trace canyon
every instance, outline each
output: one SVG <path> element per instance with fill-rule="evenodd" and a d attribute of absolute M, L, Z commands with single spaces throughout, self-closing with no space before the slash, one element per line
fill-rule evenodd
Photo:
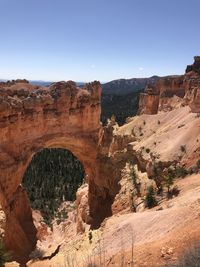
<path fill-rule="evenodd" d="M 189 242 L 199 237 L 200 229 L 199 219 L 200 177 L 196 164 L 200 158 L 200 57 L 195 57 L 193 64 L 188 66 L 184 75 L 162 78 L 147 86 L 140 96 L 138 115 L 128 119 L 120 128 L 112 117 L 104 127 L 100 124 L 101 104 L 101 86 L 99 82 L 93 82 L 79 89 L 73 81 L 53 83 L 48 88 L 29 84 L 26 80 L 19 80 L 0 83 L 0 118 L 1 136 L 0 153 L 0 193 L 1 215 L 0 228 L 6 247 L 14 252 L 14 260 L 28 266 L 65 266 L 66 260 L 76 259 L 76 266 L 85 266 L 86 257 L 92 258 L 97 266 L 103 266 L 99 260 L 100 242 L 107 253 L 105 257 L 106 266 L 118 266 L 122 249 L 127 260 L 131 265 L 131 254 L 134 241 L 134 260 L 137 266 L 161 266 L 168 260 L 174 260 Z M 84 167 L 86 175 L 86 183 L 77 192 L 75 219 L 72 215 L 67 221 L 63 223 L 57 231 L 57 236 L 45 237 L 46 243 L 40 240 L 40 248 L 45 251 L 43 259 L 28 262 L 30 253 L 36 248 L 37 238 L 37 229 L 33 221 L 32 212 L 26 191 L 21 185 L 22 178 L 33 156 L 43 148 L 64 148 L 70 150 L 80 161 Z M 170 199 L 161 199 L 158 205 L 150 210 L 145 207 L 145 198 L 148 187 L 159 188 L 159 181 L 155 180 L 155 166 L 158 174 L 162 178 L 168 168 L 185 167 L 188 171 L 187 177 L 181 180 L 177 179 L 175 183 L 181 191 L 177 197 Z M 167 245 L 173 252 L 163 253 L 160 257 L 160 248 L 167 251 Z M 88 235 L 92 230 L 92 241 L 88 242 Z"/>

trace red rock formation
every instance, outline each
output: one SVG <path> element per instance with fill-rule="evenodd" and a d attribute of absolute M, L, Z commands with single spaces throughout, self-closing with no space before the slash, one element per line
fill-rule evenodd
<path fill-rule="evenodd" d="M 183 105 L 191 104 L 190 105 L 192 112 L 200 112 L 200 102 L 199 98 L 200 82 L 200 57 L 194 57 L 194 61 L 193 65 L 187 66 L 185 75 L 179 76 L 170 76 L 159 79 L 154 85 L 150 85 L 146 87 L 145 92 L 140 95 L 139 107 L 138 114 L 155 114 L 159 111 L 168 111 L 174 108 L 178 107 L 182 104 Z M 179 97 L 180 101 L 176 98 L 176 101 L 172 101 L 174 96 Z M 176 105 L 179 101 L 180 105 Z"/>
<path fill-rule="evenodd" d="M 86 172 L 89 185 L 89 191 L 96 198 L 101 198 L 102 189 L 99 190 L 100 184 L 96 166 L 97 149 L 99 136 L 100 124 L 100 114 L 101 110 L 100 106 L 101 88 L 100 84 L 96 82 L 89 84 L 83 89 L 77 88 L 75 82 L 61 82 L 53 84 L 48 88 L 37 87 L 21 81 L 13 82 L 1 83 L 0 88 L 0 125 L 1 129 L 0 136 L 1 141 L 0 148 L 0 202 L 6 215 L 5 240 L 7 247 L 15 251 L 16 259 L 26 258 L 32 249 L 35 243 L 33 236 L 35 230 L 33 226 L 31 216 L 31 212 L 27 197 L 24 191 L 19 187 L 24 173 L 34 154 L 43 148 L 48 147 L 59 147 L 69 149 L 81 161 L 84 166 Z M 88 202 L 93 213 L 96 208 L 92 202 Z M 97 189 L 99 194 L 93 192 Z"/>
<path fill-rule="evenodd" d="M 141 114 L 157 114 L 159 105 L 159 95 L 157 95 L 146 93 L 141 93 L 140 96 L 139 104 L 139 108 L 138 113 Z"/>

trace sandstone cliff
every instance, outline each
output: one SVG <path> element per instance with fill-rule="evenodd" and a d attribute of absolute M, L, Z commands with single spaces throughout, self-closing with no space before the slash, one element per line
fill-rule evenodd
<path fill-rule="evenodd" d="M 147 86 L 144 93 L 142 93 L 140 97 L 138 114 L 155 114 L 161 111 L 169 111 L 175 108 L 189 104 L 193 112 L 200 113 L 199 95 L 200 87 L 200 57 L 194 57 L 194 63 L 188 66 L 186 70 L 185 75 L 179 76 L 171 76 L 162 78 L 157 81 L 153 84 Z"/>
<path fill-rule="evenodd" d="M 73 152 L 82 163 L 87 174 L 87 182 L 92 184 L 89 191 L 95 196 L 93 192 L 97 186 L 94 178 L 97 177 L 95 166 L 100 125 L 100 114 L 101 110 L 100 106 L 101 88 L 100 84 L 96 82 L 87 85 L 83 89 L 77 88 L 75 82 L 61 82 L 50 85 L 49 88 L 34 86 L 23 80 L 18 80 L 0 84 L 0 137 L 1 141 L 0 148 L 0 200 L 2 208 L 6 215 L 6 223 L 4 239 L 7 246 L 10 250 L 14 251 L 14 259 L 26 260 L 29 254 L 35 245 L 35 240 L 34 235 L 36 231 L 33 224 L 30 206 L 26 194 L 21 188 L 20 184 L 24 173 L 33 155 L 43 148 L 48 147 L 58 147 L 65 148 Z M 92 201 L 90 210 L 94 210 Z"/>

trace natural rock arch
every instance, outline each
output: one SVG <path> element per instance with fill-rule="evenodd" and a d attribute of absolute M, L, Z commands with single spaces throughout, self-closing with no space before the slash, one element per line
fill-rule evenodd
<path fill-rule="evenodd" d="M 100 84 L 96 82 L 89 84 L 83 89 L 77 88 L 74 82 L 61 82 L 53 84 L 48 87 L 40 87 L 31 85 L 25 81 L 19 80 L 0 84 L 0 137 L 1 141 L 0 146 L 0 201 L 3 209 L 6 214 L 5 241 L 8 247 L 16 252 L 19 256 L 32 249 L 34 243 L 29 240 L 35 230 L 34 227 L 30 228 L 31 220 L 31 212 L 30 207 L 26 193 L 20 186 L 24 173 L 34 154 L 44 148 L 64 148 L 72 152 L 80 161 L 83 165 L 85 170 L 89 187 L 89 211 L 87 222 L 96 226 L 105 216 L 110 214 L 110 210 L 103 211 L 100 202 L 107 197 L 108 194 L 104 187 L 104 182 L 100 181 L 98 157 L 99 136 L 101 131 L 100 119 L 101 107 L 100 109 L 101 88 Z M 28 228 L 30 237 L 27 234 L 26 228 Z M 24 222 L 28 223 L 28 227 L 24 225 Z M 98 214 L 95 219 L 94 213 Z"/>

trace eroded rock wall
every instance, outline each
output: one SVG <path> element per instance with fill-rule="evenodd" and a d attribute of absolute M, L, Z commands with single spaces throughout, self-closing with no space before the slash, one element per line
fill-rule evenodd
<path fill-rule="evenodd" d="M 178 108 L 185 105 L 190 105 L 192 112 L 196 113 L 200 112 L 200 102 L 199 98 L 200 92 L 199 94 L 200 86 L 200 57 L 194 57 L 194 64 L 187 66 L 185 74 L 180 76 L 172 76 L 164 77 L 155 82 L 155 84 L 148 85 L 145 89 L 145 92 L 140 95 L 139 108 L 138 114 L 155 114 L 161 111 L 169 111 L 175 108 Z"/>
<path fill-rule="evenodd" d="M 0 146 L 0 199 L 2 207 L 6 215 L 6 221 L 5 234 L 4 238 L 8 248 L 12 249 L 19 258 L 27 257 L 35 242 L 33 235 L 34 229 L 28 226 L 31 221 L 31 211 L 27 196 L 20 188 L 20 184 L 24 173 L 34 154 L 38 151 L 46 147 L 56 147 L 65 148 L 71 151 L 82 163 L 85 169 L 88 183 L 94 185 L 89 189 L 89 193 L 94 191 L 98 186 L 95 177 L 98 177 L 96 166 L 97 149 L 99 137 L 99 132 L 101 128 L 100 121 L 100 115 L 101 109 L 100 105 L 101 91 L 100 83 L 96 82 L 86 85 L 84 89 L 77 88 L 75 82 L 61 82 L 53 84 L 48 87 L 33 86 L 26 81 L 20 80 L 0 84 L 0 137 L 1 141 Z M 93 203 L 88 203 L 94 211 Z"/>

